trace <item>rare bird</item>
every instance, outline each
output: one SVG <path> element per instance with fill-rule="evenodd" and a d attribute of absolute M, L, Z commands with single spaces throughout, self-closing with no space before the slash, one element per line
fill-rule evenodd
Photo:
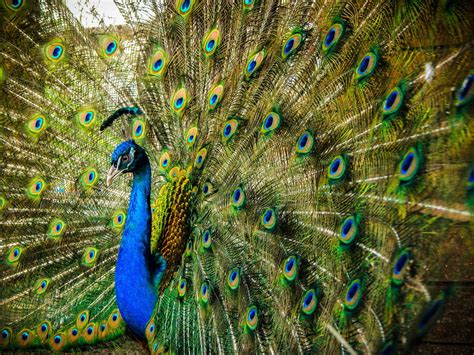
<path fill-rule="evenodd" d="M 465 314 L 470 301 L 453 302 L 464 286 L 453 283 L 450 271 L 470 258 L 474 203 L 473 36 L 473 1 L 327 0 L 217 0 L 115 1 L 124 23 L 111 24 L 90 1 L 78 5 L 74 12 L 61 0 L 5 0 L 0 3 L 0 182 L 0 351 L 112 351 L 120 353 L 319 353 L 323 354 L 402 353 L 411 351 L 444 313 Z M 93 25 L 83 20 L 97 18 Z"/>

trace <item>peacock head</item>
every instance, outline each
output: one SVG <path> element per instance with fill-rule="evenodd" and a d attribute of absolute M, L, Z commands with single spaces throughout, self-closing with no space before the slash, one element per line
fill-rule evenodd
<path fill-rule="evenodd" d="M 121 143 L 117 146 L 112 154 L 111 161 L 111 166 L 107 174 L 106 182 L 109 187 L 113 180 L 118 176 L 124 173 L 134 173 L 146 164 L 147 160 L 147 157 L 144 149 L 138 145 L 133 141 L 133 140 L 129 140 Z"/>

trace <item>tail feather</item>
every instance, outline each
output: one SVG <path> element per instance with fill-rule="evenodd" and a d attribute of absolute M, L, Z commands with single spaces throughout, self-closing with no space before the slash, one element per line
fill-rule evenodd
<path fill-rule="evenodd" d="M 153 250 L 164 255 L 168 267 L 160 285 L 158 303 L 147 327 L 147 344 L 151 353 L 170 352 L 313 352 L 336 353 L 406 351 L 428 330 L 445 305 L 452 290 L 429 286 L 428 280 L 438 279 L 449 260 L 445 245 L 454 234 L 466 239 L 472 231 L 473 182 L 472 59 L 472 5 L 466 2 L 407 1 L 198 1 L 191 0 L 135 3 L 121 0 L 115 2 L 128 25 L 85 28 L 62 1 L 11 2 L 1 4 L 0 87 L 4 98 L 0 106 L 2 152 L 0 201 L 2 254 L 0 315 L 1 349 L 48 346 L 54 350 L 110 348 L 121 351 L 142 351 L 141 345 L 126 329 L 115 302 L 114 271 L 126 215 L 129 180 L 110 188 L 104 185 L 111 150 L 123 139 L 133 139 L 146 149 L 152 165 Z"/>

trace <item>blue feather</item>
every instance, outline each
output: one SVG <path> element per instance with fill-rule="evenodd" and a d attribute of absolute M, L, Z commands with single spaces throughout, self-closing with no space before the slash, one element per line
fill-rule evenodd
<path fill-rule="evenodd" d="M 151 222 L 150 192 L 151 186 L 151 170 L 149 161 L 145 154 L 143 164 L 134 171 L 134 177 L 127 217 L 116 266 L 115 277 L 116 294 L 118 307 L 126 323 L 134 333 L 145 338 L 146 327 L 152 315 L 157 299 L 157 294 L 154 282 L 159 278 L 156 274 L 154 281 L 150 268 L 153 263 L 150 248 Z M 129 141 L 121 144 L 114 153 L 128 145 L 135 144 Z"/>

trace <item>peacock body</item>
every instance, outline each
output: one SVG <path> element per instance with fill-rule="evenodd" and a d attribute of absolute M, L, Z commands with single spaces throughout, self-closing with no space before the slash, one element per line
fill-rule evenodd
<path fill-rule="evenodd" d="M 3 0 L 0 8 L 2 21 L 0 53 L 1 123 L 0 250 L 1 254 L 0 347 L 3 351 L 48 348 L 57 351 L 112 349 L 119 352 L 148 350 L 153 353 L 406 353 L 424 335 L 443 310 L 453 287 L 428 288 L 427 283 L 442 274 L 449 256 L 445 246 L 452 236 L 472 249 L 474 185 L 473 136 L 473 5 L 468 1 L 367 1 L 180 0 L 159 2 L 116 0 L 127 25 L 84 27 L 61 0 Z"/>

